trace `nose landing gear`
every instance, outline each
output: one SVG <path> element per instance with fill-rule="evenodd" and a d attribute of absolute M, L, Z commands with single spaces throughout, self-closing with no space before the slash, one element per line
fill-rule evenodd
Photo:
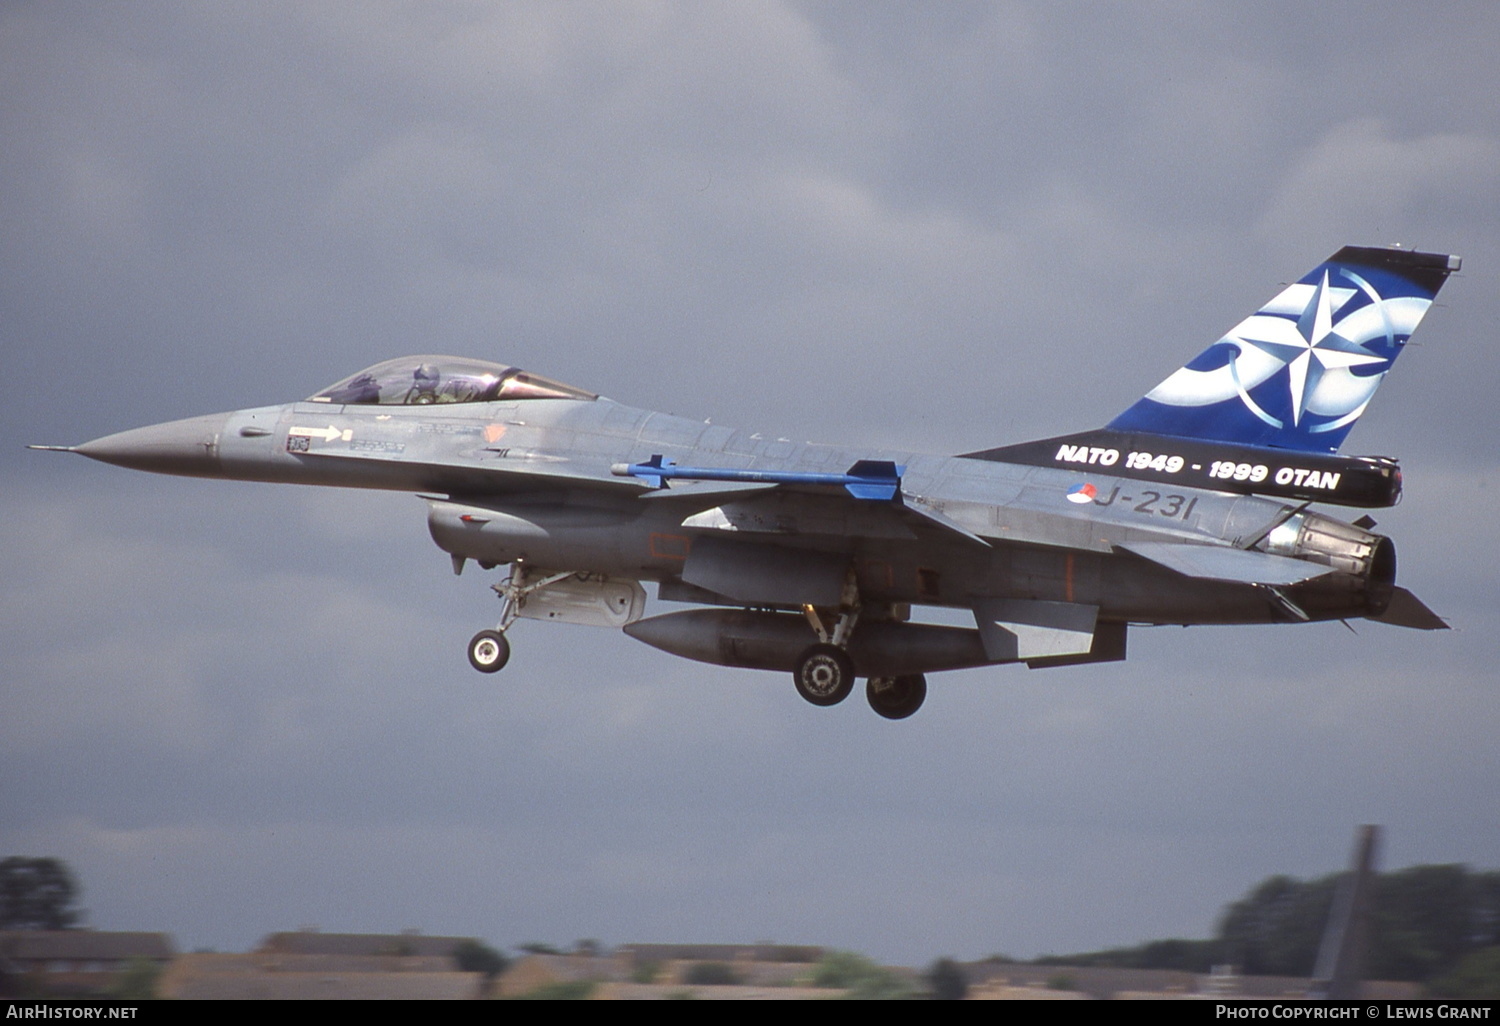
<path fill-rule="evenodd" d="M 498 630 L 485 630 L 476 634 L 468 644 L 468 659 L 473 668 L 484 673 L 494 673 L 504 668 L 510 656 L 510 645 L 504 634 Z"/>
<path fill-rule="evenodd" d="M 495 628 L 477 633 L 468 644 L 468 660 L 480 672 L 495 673 L 505 666 L 511 653 L 505 634 L 517 618 L 522 618 L 621 628 L 639 619 L 645 607 L 646 595 L 639 582 L 628 578 L 613 578 L 601 573 L 572 570 L 557 572 L 535 568 L 518 559 L 511 564 L 509 576 L 491 587 L 502 601 L 501 616 Z M 461 557 L 455 557 L 455 567 L 459 567 Z"/>
<path fill-rule="evenodd" d="M 492 587 L 502 602 L 501 616 L 495 628 L 478 632 L 469 642 L 467 652 L 469 662 L 474 669 L 484 673 L 495 673 L 504 668 L 510 658 L 511 647 L 505 635 L 510 626 L 518 617 L 523 599 L 528 594 L 571 576 L 571 572 L 546 575 L 534 579 L 528 576 L 528 569 L 518 560 L 512 565 L 510 576 Z"/>

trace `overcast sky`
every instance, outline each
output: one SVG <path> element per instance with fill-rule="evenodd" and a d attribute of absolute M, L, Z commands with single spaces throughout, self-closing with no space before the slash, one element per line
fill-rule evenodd
<path fill-rule="evenodd" d="M 181 948 L 242 949 L 280 928 L 478 934 L 494 943 L 773 940 L 854 948 L 889 961 L 1068 951 L 1211 932 L 1220 907 L 1269 874 L 1321 875 L 1345 864 L 1356 823 L 1387 824 L 1386 866 L 1445 861 L 1500 867 L 1500 590 L 1496 586 L 1500 286 L 1500 4 L 1353 3 L 74 3 L 0 4 L 0 360 L 8 387 L 0 433 L 0 854 L 63 856 L 80 875 L 93 926 L 171 932 Z M 779 675 L 689 664 L 604 629 L 520 623 L 504 674 L 474 674 L 462 648 L 499 613 L 484 573 L 453 577 L 412 496 L 156 477 L 21 447 L 73 442 L 158 421 L 302 398 L 365 365 L 410 352 L 458 353 L 517 365 L 641 406 L 848 447 L 958 452 L 1100 426 L 1270 296 L 1346 243 L 1398 243 L 1466 258 L 1344 450 L 1402 457 L 1407 499 L 1375 517 L 1398 542 L 1402 581 L 1457 628 L 1428 634 L 1371 624 L 1136 630 L 1128 663 L 1043 671 L 995 668 L 934 676 L 926 708 L 905 723 L 883 722 L 859 701 L 815 710 Z"/>

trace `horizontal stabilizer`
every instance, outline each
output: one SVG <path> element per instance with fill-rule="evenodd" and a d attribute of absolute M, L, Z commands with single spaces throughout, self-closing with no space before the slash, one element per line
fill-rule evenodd
<path fill-rule="evenodd" d="M 1189 577 L 1237 583 L 1282 586 L 1292 585 L 1333 572 L 1334 568 L 1326 565 L 1254 551 L 1206 545 L 1154 542 L 1121 543 L 1118 547 Z"/>
<path fill-rule="evenodd" d="M 1449 629 L 1449 624 L 1432 611 L 1406 588 L 1396 586 L 1390 603 L 1385 612 L 1378 616 L 1368 617 L 1372 620 L 1392 625 L 1422 630 L 1440 630 Z"/>

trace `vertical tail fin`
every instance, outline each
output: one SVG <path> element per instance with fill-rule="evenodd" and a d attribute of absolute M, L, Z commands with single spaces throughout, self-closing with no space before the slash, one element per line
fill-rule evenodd
<path fill-rule="evenodd" d="M 1380 826 L 1366 825 L 1358 829 L 1349 872 L 1339 880 L 1321 942 L 1309 992 L 1310 997 L 1334 1000 L 1357 1000 L 1360 996 L 1372 927 L 1376 871 L 1376 856 L 1380 838 Z"/>
<path fill-rule="evenodd" d="M 1460 269 L 1459 257 L 1380 248 L 1346 247 L 1286 289 L 1107 425 L 1113 429 L 1315 452 L 1336 452 L 1372 397 L 1449 274 Z"/>

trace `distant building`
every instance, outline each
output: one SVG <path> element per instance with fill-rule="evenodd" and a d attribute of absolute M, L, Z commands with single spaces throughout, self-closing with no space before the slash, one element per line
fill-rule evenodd
<path fill-rule="evenodd" d="M 77 929 L 57 931 L 0 931 L 0 971 L 13 980 L 8 987 L 19 994 L 55 996 L 99 996 L 108 994 L 119 984 L 121 976 L 134 963 L 145 961 L 164 967 L 176 954 L 168 934 L 148 932 L 114 932 Z"/>
<path fill-rule="evenodd" d="M 603 983 L 589 996 L 595 1000 L 668 1000 L 690 997 L 694 1000 L 753 1001 L 760 1000 L 832 1000 L 844 997 L 847 992 L 840 989 L 785 986 L 708 985 L 690 986 L 667 984 Z"/>
<path fill-rule="evenodd" d="M 501 997 L 515 997 L 560 984 L 579 983 L 628 982 L 632 980 L 632 968 L 628 961 L 616 955 L 606 956 L 582 954 L 529 954 L 514 961 L 495 981 L 495 995 Z"/>
<path fill-rule="evenodd" d="M 597 983 L 592 998 L 637 1000 L 677 996 L 690 992 L 696 997 L 745 999 L 836 996 L 844 992 L 809 988 L 804 985 L 825 952 L 820 946 L 760 944 L 625 944 L 611 953 L 532 954 L 516 960 L 497 981 L 497 996 L 519 996 L 559 984 Z M 706 964 L 726 966 L 735 983 L 731 985 L 693 984 L 692 968 Z"/>
<path fill-rule="evenodd" d="M 826 950 L 817 946 L 755 943 L 751 944 L 627 944 L 617 948 L 617 953 L 627 958 L 635 965 L 676 961 L 742 963 L 748 962 L 813 964 L 822 960 Z"/>
<path fill-rule="evenodd" d="M 267 935 L 255 951 L 243 954 L 191 954 L 178 957 L 160 978 L 157 989 L 161 997 L 197 1000 L 461 1000 L 487 996 L 488 980 L 483 973 L 459 971 L 454 952 L 473 938 L 425 936 L 414 931 L 392 934 L 324 933 L 313 928 Z"/>
<path fill-rule="evenodd" d="M 653 983 L 680 984 L 688 982 L 693 967 L 708 963 L 727 966 L 737 983 L 749 987 L 783 987 L 805 982 L 825 954 L 825 949 L 817 946 L 756 943 L 752 944 L 626 944 L 617 949 L 617 953 L 628 961 L 632 969 L 632 979 L 645 983 L 644 975 L 654 969 Z"/>
<path fill-rule="evenodd" d="M 485 996 L 486 980 L 483 974 L 457 971 L 451 958 L 443 955 L 346 954 L 292 954 L 262 951 L 245 954 L 192 954 L 179 956 L 159 979 L 157 991 L 162 998 L 197 1000 L 467 1000 Z"/>
<path fill-rule="evenodd" d="M 397 934 L 326 933 L 308 928 L 296 931 L 272 933 L 266 936 L 256 950 L 261 953 L 272 953 L 306 955 L 427 956 L 451 958 L 459 946 L 475 939 L 462 937 L 427 936 L 414 931 L 407 931 Z"/>
<path fill-rule="evenodd" d="M 969 982 L 971 998 L 1051 997 L 1074 996 L 1098 999 L 1115 998 L 1118 994 L 1147 992 L 1160 996 L 1194 994 L 1197 989 L 1197 976 L 1191 972 L 1168 970 L 1059 966 L 985 961 L 967 964 L 963 967 Z"/>
<path fill-rule="evenodd" d="M 1038 965 L 984 960 L 962 966 L 970 985 L 970 997 L 978 999 L 1033 998 L 1069 996 L 1098 999 L 1173 998 L 1306 999 L 1313 980 L 1299 977 L 1242 976 L 1222 967 L 1207 975 L 1175 970 L 1082 966 Z M 1386 981 L 1367 981 L 1362 984 L 1365 997 L 1395 1000 L 1420 997 L 1418 984 Z"/>

